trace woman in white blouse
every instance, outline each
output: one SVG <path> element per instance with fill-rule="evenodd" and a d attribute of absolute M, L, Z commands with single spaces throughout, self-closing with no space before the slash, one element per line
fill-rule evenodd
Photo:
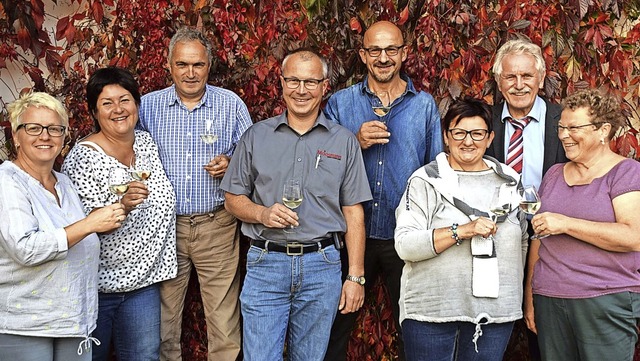
<path fill-rule="evenodd" d="M 75 183 L 87 213 L 95 209 L 117 201 L 117 196 L 109 191 L 109 173 L 111 168 L 120 168 L 127 171 L 144 152 L 150 160 L 150 177 L 143 182 L 131 180 L 127 192 L 121 200 L 128 214 L 123 226 L 116 232 L 100 234 L 100 265 L 98 273 L 99 303 L 98 325 L 93 335 L 103 343 L 94 349 L 94 360 L 108 360 L 109 344 L 113 344 L 117 358 L 130 361 L 159 359 L 160 331 L 160 308 L 161 303 L 158 283 L 176 276 L 177 268 L 175 230 L 175 197 L 173 189 L 160 163 L 157 147 L 147 132 L 135 130 L 140 100 L 138 85 L 131 73 L 123 69 L 111 67 L 97 70 L 90 78 L 87 85 L 87 105 L 94 118 L 97 131 L 79 142 L 65 159 L 63 170 Z M 143 200 L 147 204 L 147 208 L 139 207 Z"/>
<path fill-rule="evenodd" d="M 55 160 L 62 150 L 68 127 L 68 115 L 60 102 L 48 94 L 35 92 L 23 96 L 8 106 L 13 140 L 17 154 L 15 160 L 3 162 L 0 166 L 0 285 L 0 360 L 90 360 L 92 353 L 90 333 L 96 328 L 97 308 L 97 280 L 99 241 L 94 232 L 108 232 L 118 228 L 125 219 L 123 207 L 120 203 L 106 205 L 85 216 L 80 200 L 67 176 L 53 170 Z"/>

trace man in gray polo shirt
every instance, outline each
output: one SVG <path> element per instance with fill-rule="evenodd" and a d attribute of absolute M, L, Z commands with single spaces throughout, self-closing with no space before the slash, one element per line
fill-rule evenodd
<path fill-rule="evenodd" d="M 323 361 L 336 308 L 355 313 L 364 302 L 364 216 L 361 203 L 371 198 L 359 144 L 350 131 L 326 119 L 320 111 L 321 100 L 328 86 L 328 68 L 325 60 L 311 50 L 299 49 L 289 54 L 283 61 L 281 82 L 287 111 L 280 115 L 257 123 L 247 130 L 237 147 L 221 186 L 225 192 L 226 208 L 243 222 L 241 231 L 253 241 L 247 256 L 247 273 L 240 298 L 243 318 L 243 349 L 245 361 L 282 359 L 286 332 L 290 340 L 287 350 L 291 360 Z M 302 190 L 302 202 L 294 211 L 283 204 L 283 186 L 288 179 L 299 180 Z M 342 284 L 341 278 L 340 255 L 333 236 L 344 232 L 349 254 L 349 279 Z"/>

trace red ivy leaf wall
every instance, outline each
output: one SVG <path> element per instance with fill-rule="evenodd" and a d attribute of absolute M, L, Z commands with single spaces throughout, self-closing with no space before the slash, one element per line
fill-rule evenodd
<path fill-rule="evenodd" d="M 414 80 L 417 87 L 432 93 L 444 113 L 452 99 L 462 94 L 480 97 L 490 102 L 499 101 L 500 96 L 491 73 L 492 61 L 499 46 L 510 38 L 526 36 L 542 46 L 547 68 L 544 94 L 555 101 L 580 88 L 599 87 L 618 95 L 623 101 L 623 110 L 634 124 L 639 124 L 640 26 L 638 1 L 608 0 L 463 0 L 454 2 L 437 0 L 335 0 L 318 1 L 298 0 L 172 0 L 70 0 L 70 13 L 58 18 L 52 34 L 42 26 L 52 4 L 36 0 L 0 0 L 0 70 L 12 64 L 31 80 L 33 89 L 52 93 L 62 98 L 70 113 L 74 139 L 92 132 L 92 121 L 84 102 L 84 89 L 88 75 L 96 68 L 111 65 L 126 67 L 138 76 L 143 94 L 171 84 L 166 62 L 168 41 L 178 27 L 188 25 L 202 29 L 212 43 L 215 52 L 210 75 L 210 83 L 233 90 L 243 97 L 255 122 L 283 111 L 279 86 L 280 62 L 287 50 L 303 45 L 316 46 L 331 62 L 330 89 L 336 90 L 360 81 L 366 71 L 360 62 L 357 52 L 367 27 L 376 20 L 391 20 L 401 25 L 411 52 L 403 68 Z M 357 328 L 352 335 L 349 360 L 392 360 L 395 355 L 392 317 L 384 288 L 378 285 L 368 297 Z M 185 360 L 204 360 L 206 347 L 197 289 L 192 283 L 185 323 Z M 639 159 L 638 132 L 631 128 L 610 144 L 620 154 Z M 526 346 L 520 332 L 515 333 L 505 359 L 526 360 Z M 0 113 L 0 125 L 8 126 L 4 113 Z"/>

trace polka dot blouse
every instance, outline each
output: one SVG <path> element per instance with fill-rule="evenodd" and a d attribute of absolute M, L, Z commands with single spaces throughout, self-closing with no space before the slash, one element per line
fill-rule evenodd
<path fill-rule="evenodd" d="M 150 191 L 147 200 L 152 206 L 144 209 L 134 209 L 128 215 L 121 228 L 109 234 L 98 234 L 101 242 L 98 282 L 99 291 L 104 293 L 127 292 L 142 288 L 154 283 L 175 277 L 177 272 L 175 223 L 175 194 L 162 166 L 159 158 L 157 146 L 147 132 L 135 130 L 134 153 L 149 153 L 152 164 L 152 175 L 144 182 Z M 117 196 L 108 190 L 108 180 L 109 170 L 114 167 L 130 168 L 107 154 L 96 143 L 80 142 L 70 152 L 64 162 L 62 169 L 73 181 L 81 198 L 87 214 L 94 209 L 117 202 Z"/>

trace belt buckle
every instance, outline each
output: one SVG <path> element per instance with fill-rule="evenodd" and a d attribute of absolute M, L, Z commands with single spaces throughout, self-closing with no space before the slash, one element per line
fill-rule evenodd
<path fill-rule="evenodd" d="M 290 256 L 298 256 L 303 255 L 304 245 L 300 243 L 296 242 L 291 242 L 293 243 L 287 243 L 286 246 L 286 254 Z"/>

